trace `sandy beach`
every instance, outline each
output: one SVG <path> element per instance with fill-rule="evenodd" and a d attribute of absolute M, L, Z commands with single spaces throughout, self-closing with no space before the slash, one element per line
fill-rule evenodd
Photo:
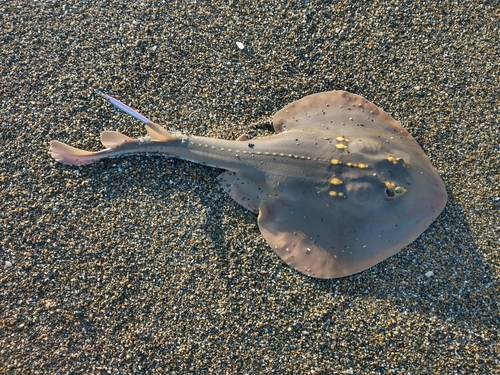
<path fill-rule="evenodd" d="M 500 374 L 500 66 L 500 12 L 497 2 L 371 2 L 251 2 L 243 1 L 102 2 L 11 1 L 1 4 L 0 73 L 0 267 L 0 373 L 11 374 Z M 99 134 L 104 130 L 116 130 L 133 137 L 145 136 L 144 124 L 115 109 L 93 91 L 102 89 L 167 128 L 191 134 L 234 140 L 245 132 L 253 137 L 273 134 L 272 114 L 293 101 L 320 91 L 344 90 L 361 95 L 387 111 L 414 136 L 442 177 L 448 191 L 448 203 L 441 215 L 417 240 L 396 255 L 363 272 L 342 279 L 320 280 L 302 275 L 282 262 L 261 236 L 256 216 L 234 202 L 216 181 L 221 170 L 163 156 L 137 156 L 105 160 L 90 166 L 72 167 L 55 162 L 47 152 L 53 138 L 86 150 L 100 150 Z"/>

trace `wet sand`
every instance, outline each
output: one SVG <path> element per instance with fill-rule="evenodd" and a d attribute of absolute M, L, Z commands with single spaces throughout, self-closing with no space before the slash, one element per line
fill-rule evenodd
<path fill-rule="evenodd" d="M 341 3 L 329 7 L 320 1 L 286 5 L 255 2 L 105 2 L 13 2 L 2 6 L 1 58 L 0 259 L 1 263 L 0 314 L 0 372 L 15 374 L 143 374 L 249 374 L 253 373 L 312 374 L 500 373 L 499 319 L 500 233 L 500 98 L 499 94 L 500 28 L 498 7 L 480 2 L 403 5 L 391 2 Z M 86 149 L 100 150 L 99 133 L 106 129 L 119 130 L 134 138 L 145 134 L 142 124 L 115 110 L 92 91 L 99 87 L 162 125 L 190 134 L 234 139 L 245 132 L 257 137 L 273 133 L 271 116 L 288 103 L 312 93 L 343 88 L 373 101 L 403 124 L 425 150 L 445 182 L 450 199 L 443 213 L 423 235 L 395 256 L 362 273 L 341 279 L 324 281 L 305 277 L 284 264 L 266 243 L 258 229 L 256 215 L 244 210 L 223 192 L 216 179 L 219 170 L 161 156 L 139 156 L 109 160 L 88 167 L 69 167 L 54 162 L 47 153 L 52 138 Z"/>

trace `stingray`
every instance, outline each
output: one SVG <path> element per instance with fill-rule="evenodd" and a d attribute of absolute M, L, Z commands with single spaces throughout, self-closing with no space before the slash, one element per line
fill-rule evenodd
<path fill-rule="evenodd" d="M 50 155 L 63 164 L 79 165 L 92 163 L 104 158 L 141 153 L 160 153 L 224 169 L 218 179 L 223 189 L 239 204 L 258 215 L 258 226 L 265 240 L 284 262 L 305 275 L 323 279 L 339 278 L 363 271 L 386 259 L 414 241 L 437 218 L 448 200 L 444 183 L 417 142 L 401 125 L 379 107 L 360 96 L 343 91 L 332 91 L 309 95 L 286 106 L 274 115 L 273 123 L 276 134 L 254 139 L 244 135 L 233 141 L 186 135 L 168 131 L 111 96 L 99 93 L 113 105 L 145 123 L 148 137 L 134 139 L 115 131 L 104 131 L 101 135 L 101 142 L 107 149 L 95 152 L 81 150 L 57 141 L 50 142 Z"/>

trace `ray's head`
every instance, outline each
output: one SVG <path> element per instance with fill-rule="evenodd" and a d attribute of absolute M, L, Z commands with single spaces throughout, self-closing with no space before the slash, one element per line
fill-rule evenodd
<path fill-rule="evenodd" d="M 429 162 L 427 156 L 422 152 L 411 152 L 397 144 L 393 144 L 376 139 L 365 138 L 349 142 L 348 152 L 331 160 L 331 171 L 330 190 L 352 201 L 351 204 L 367 207 L 399 207 L 401 211 L 400 216 L 404 216 L 406 211 L 409 216 L 426 207 L 433 207 L 440 212 L 446 202 L 447 197 L 445 188 L 441 179 Z M 341 176 L 341 180 L 336 176 Z"/>

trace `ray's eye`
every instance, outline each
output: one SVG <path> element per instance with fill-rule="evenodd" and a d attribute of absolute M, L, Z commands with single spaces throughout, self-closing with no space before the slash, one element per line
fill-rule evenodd
<path fill-rule="evenodd" d="M 387 187 L 385 190 L 386 196 L 391 199 L 395 197 L 396 195 L 400 195 L 404 193 L 406 191 L 400 186 L 396 186 L 394 187 Z"/>

